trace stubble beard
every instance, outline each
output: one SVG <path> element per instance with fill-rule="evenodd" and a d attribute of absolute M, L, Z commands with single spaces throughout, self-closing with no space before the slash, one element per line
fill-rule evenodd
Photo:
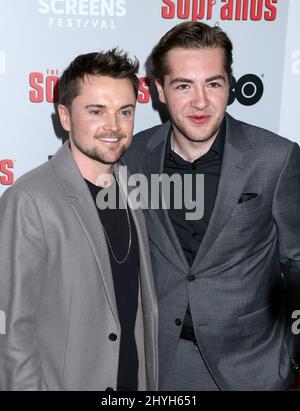
<path fill-rule="evenodd" d="M 208 130 L 208 132 L 202 137 L 191 129 L 190 127 L 186 125 L 182 122 L 178 122 L 173 124 L 173 128 L 177 129 L 182 136 L 189 141 L 193 143 L 205 143 L 216 137 L 217 134 L 220 128 L 221 124 L 216 124 Z"/>
<path fill-rule="evenodd" d="M 112 165 L 118 162 L 125 152 L 126 152 L 127 148 L 125 144 L 121 145 L 118 151 L 111 150 L 112 156 L 107 155 L 106 153 L 101 150 L 101 148 L 95 145 L 90 148 L 84 148 L 75 137 L 72 140 L 76 148 L 83 154 L 89 158 L 96 161 L 106 165 Z M 109 136 L 96 136 L 95 139 L 104 138 L 104 137 L 109 138 L 123 138 L 126 136 L 116 135 L 111 135 Z M 108 148 L 108 152 L 110 151 Z"/>

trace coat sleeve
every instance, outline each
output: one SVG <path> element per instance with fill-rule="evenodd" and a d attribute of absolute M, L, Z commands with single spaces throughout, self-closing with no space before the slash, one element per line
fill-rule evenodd
<path fill-rule="evenodd" d="M 274 197 L 273 206 L 273 214 L 276 222 L 279 242 L 280 260 L 287 290 L 287 297 L 288 313 L 290 321 L 293 321 L 291 317 L 293 312 L 300 309 L 300 150 L 297 144 L 293 142 L 287 156 L 278 181 Z M 294 335 L 292 345 L 292 355 L 300 360 L 300 338 Z"/>
<path fill-rule="evenodd" d="M 28 193 L 13 186 L 7 190 L 0 198 L 0 311 L 1 315 L 0 348 L 0 390 L 48 390 L 45 382 L 38 348 L 36 319 L 36 312 L 38 308 L 41 287 L 43 282 L 45 262 L 45 250 L 44 233 L 40 216 L 36 204 Z"/>

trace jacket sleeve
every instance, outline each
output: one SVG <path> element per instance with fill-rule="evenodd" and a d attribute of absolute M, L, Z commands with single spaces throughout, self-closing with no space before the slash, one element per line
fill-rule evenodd
<path fill-rule="evenodd" d="M 38 348 L 36 320 L 36 312 L 38 308 L 40 293 L 44 275 L 45 259 L 45 249 L 44 234 L 41 219 L 36 204 L 28 193 L 13 186 L 7 190 L 0 198 L 0 311 L 1 315 L 0 334 L 0 390 L 48 390 L 44 379 Z"/>
<path fill-rule="evenodd" d="M 287 156 L 278 181 L 274 197 L 273 206 L 273 213 L 277 227 L 279 242 L 280 260 L 285 283 L 287 291 L 287 301 L 289 318 L 292 324 L 292 313 L 296 310 L 300 310 L 300 150 L 298 145 L 293 142 Z M 292 356 L 300 359 L 300 338 L 294 335 L 292 345 Z"/>

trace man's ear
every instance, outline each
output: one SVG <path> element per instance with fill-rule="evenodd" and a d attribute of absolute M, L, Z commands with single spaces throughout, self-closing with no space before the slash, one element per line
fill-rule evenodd
<path fill-rule="evenodd" d="M 69 111 L 67 107 L 63 105 L 59 104 L 57 108 L 59 113 L 60 121 L 64 130 L 69 132 L 71 129 L 71 116 Z"/>
<path fill-rule="evenodd" d="M 161 83 L 158 79 L 155 79 L 155 82 L 158 92 L 159 99 L 161 103 L 165 103 L 166 101 L 165 102 L 165 97 L 162 84 Z"/>

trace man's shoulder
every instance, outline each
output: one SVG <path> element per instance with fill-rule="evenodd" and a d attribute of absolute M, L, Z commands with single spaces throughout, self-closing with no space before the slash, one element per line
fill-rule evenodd
<path fill-rule="evenodd" d="M 136 166 L 138 160 L 140 160 L 143 156 L 147 156 L 157 144 L 159 144 L 166 139 L 168 132 L 170 128 L 170 122 L 166 122 L 166 123 L 149 128 L 142 131 L 134 135 L 132 142 L 125 154 L 122 160 L 123 161 L 131 166 L 132 169 L 135 169 L 135 164 Z"/>
<path fill-rule="evenodd" d="M 251 144 L 255 147 L 262 147 L 262 144 L 269 149 L 273 149 L 275 150 L 284 148 L 288 150 L 293 143 L 291 140 L 267 129 L 238 120 L 234 120 L 243 130 L 247 136 Z"/>
<path fill-rule="evenodd" d="M 248 147 L 251 147 L 252 152 L 257 159 L 263 158 L 264 162 L 272 167 L 275 163 L 280 167 L 284 162 L 288 155 L 293 149 L 297 149 L 297 145 L 289 139 L 267 129 L 235 119 L 229 115 L 227 115 L 228 125 L 230 134 L 233 134 L 235 142 L 237 142 L 238 146 L 243 148 L 246 143 Z"/>
<path fill-rule="evenodd" d="M 10 196 L 19 197 L 28 196 L 37 198 L 42 195 L 51 195 L 51 190 L 50 185 L 54 175 L 49 161 L 42 164 L 24 174 L 18 178 L 14 184 L 5 191 L 5 196 Z"/>
<path fill-rule="evenodd" d="M 49 181 L 49 172 L 51 175 L 51 168 L 50 161 L 48 161 L 40 165 L 29 171 L 17 179 L 17 180 L 14 185 L 18 188 L 22 188 L 22 187 L 27 189 L 36 190 L 44 184 L 45 184 L 48 179 Z"/>
<path fill-rule="evenodd" d="M 139 132 L 138 133 L 134 135 L 130 149 L 134 149 L 136 150 L 140 148 L 145 150 L 145 145 L 147 145 L 152 142 L 152 140 L 156 138 L 160 131 L 164 134 L 164 130 L 170 127 L 170 123 L 166 123 L 164 124 L 156 125 L 152 127 Z"/>
<path fill-rule="evenodd" d="M 15 191 L 15 195 L 25 193 L 31 197 L 42 198 L 54 200 L 53 192 L 57 192 L 57 188 L 61 185 L 62 176 L 66 173 L 71 173 L 70 170 L 73 165 L 72 160 L 70 163 L 70 156 L 67 144 L 63 144 L 54 155 L 51 159 L 36 167 L 19 177 L 13 185 L 8 189 L 5 192 Z"/>
<path fill-rule="evenodd" d="M 148 138 L 155 134 L 159 129 L 163 128 L 164 124 L 158 124 L 154 126 L 147 129 L 141 131 L 135 134 L 134 139 L 135 137 L 144 138 Z"/>

